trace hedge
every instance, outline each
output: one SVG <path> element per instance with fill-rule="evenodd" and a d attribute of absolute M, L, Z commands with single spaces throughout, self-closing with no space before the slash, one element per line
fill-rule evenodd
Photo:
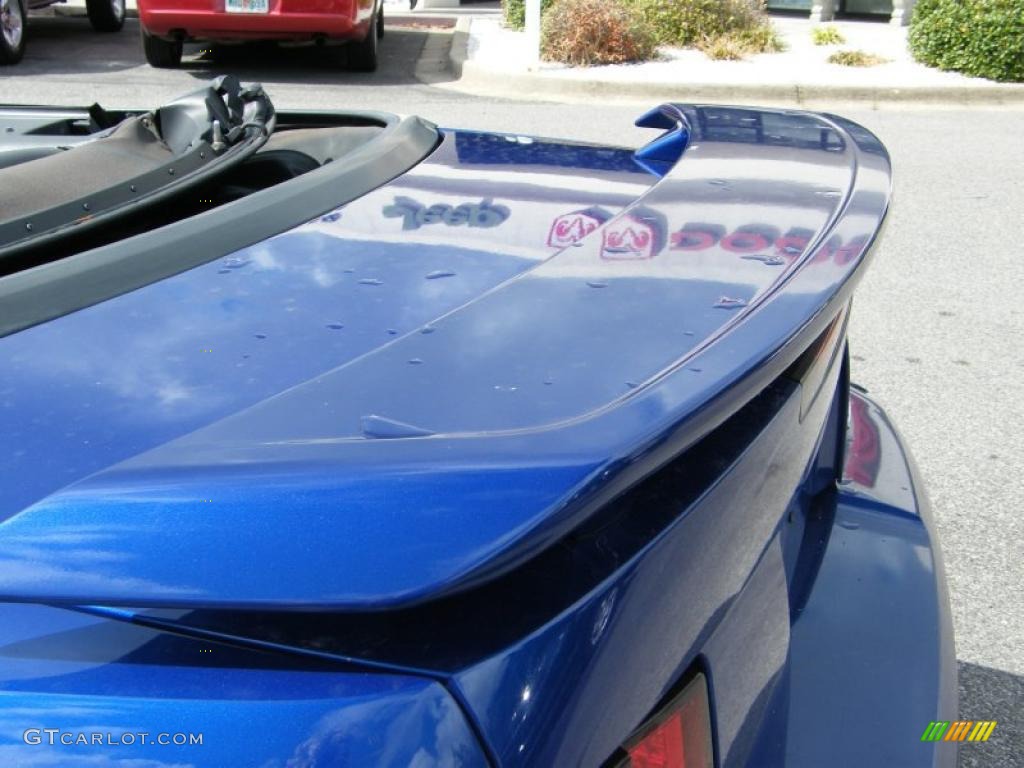
<path fill-rule="evenodd" d="M 754 30 L 766 29 L 771 42 L 764 50 L 775 50 L 779 47 L 775 39 L 775 34 L 759 0 L 624 0 L 629 5 L 634 6 L 647 22 L 651 24 L 659 43 L 683 47 L 695 45 L 704 40 L 711 39 L 738 32 L 748 33 Z"/>
<path fill-rule="evenodd" d="M 910 23 L 909 42 L 911 53 L 920 62 L 937 68 L 1000 81 L 1024 82 L 1024 0 L 918 0 Z"/>

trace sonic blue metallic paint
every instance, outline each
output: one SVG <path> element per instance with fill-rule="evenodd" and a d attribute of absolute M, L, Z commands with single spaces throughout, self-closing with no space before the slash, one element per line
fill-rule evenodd
<path fill-rule="evenodd" d="M 815 395 L 780 375 L 846 307 L 889 201 L 889 158 L 873 135 L 837 118 L 741 109 L 669 107 L 647 120 L 675 132 L 646 163 L 665 178 L 640 173 L 622 151 L 471 133 L 448 133 L 436 153 L 410 173 L 328 216 L 226 258 L 0 341 L 0 412 L 5 423 L 0 472 L 0 594 L 10 600 L 130 606 L 105 618 L 57 608 L 4 605 L 0 689 L 9 706 L 53 713 L 58 692 L 85 709 L 107 707 L 113 724 L 211 732 L 250 765 L 267 756 L 304 755 L 310 764 L 599 765 L 646 719 L 686 670 L 698 666 L 710 679 L 717 765 L 954 765 L 955 747 L 917 742 L 923 723 L 955 717 L 955 662 L 941 566 L 915 473 L 879 409 L 852 393 L 844 484 L 820 482 L 839 459 L 847 382 L 842 354 L 833 358 Z M 663 498 L 665 526 L 629 546 L 630 514 L 560 560 L 550 545 L 620 500 L 622 492 L 681 454 L 682 477 L 700 492 Z M 68 668 L 67 647 L 90 632 L 116 637 L 96 656 Z M 217 751 L 151 749 L 131 756 L 223 766 Z M 395 618 L 391 630 L 367 640 L 345 622 L 356 625 Z M 252 717 L 254 742 L 236 742 L 230 722 Z M 26 760 L 43 748 L 10 743 L 0 748 Z M 686 144 L 681 162 L 667 170 L 664 148 Z M 563 223 L 585 233 L 573 246 L 560 237 Z M 321 734 L 334 750 L 314 751 L 310 734 Z M 713 474 L 701 455 L 722 460 Z"/>
<path fill-rule="evenodd" d="M 168 766 L 379 765 L 397 768 L 418 764 L 485 766 L 487 762 L 458 707 L 440 684 L 428 680 L 375 674 L 329 665 L 291 664 L 277 657 L 194 640 L 46 606 L 7 605 L 0 626 L 0 761 L 4 766 L 37 765 L 69 766 Z M 23 735 L 26 730 L 59 728 L 69 742 L 79 734 L 101 733 L 104 745 L 56 743 L 50 746 L 48 733 Z M 201 735 L 201 744 L 158 744 L 159 734 L 167 734 L 166 742 L 178 733 Z"/>
<path fill-rule="evenodd" d="M 99 469 L 90 459 L 94 442 L 77 444 L 64 469 L 91 476 L 40 500 L 4 524 L 8 535 L 34 539 L 102 528 L 107 564 L 89 567 L 94 582 L 46 579 L 46 569 L 74 568 L 75 548 L 49 549 L 20 564 L 15 552 L 0 579 L 0 595 L 135 605 L 382 607 L 421 600 L 505 571 L 555 539 L 662 460 L 655 447 L 680 428 L 691 442 L 713 426 L 725 399 L 750 396 L 781 370 L 825 325 L 852 289 L 850 278 L 887 205 L 889 177 L 886 156 L 860 151 L 833 125 L 808 115 L 777 115 L 768 130 L 782 131 L 781 146 L 694 137 L 677 170 L 598 230 L 518 275 L 488 273 L 497 287 L 464 304 L 436 302 L 444 281 L 424 279 L 440 262 L 419 268 L 395 255 L 368 264 L 326 249 L 337 278 L 333 305 L 294 319 L 274 297 L 275 265 L 320 251 L 305 241 L 315 223 L 235 256 L 253 265 L 224 276 L 211 264 L 13 337 L 13 365 L 28 374 L 13 389 L 30 396 L 67 385 L 58 372 L 79 357 L 51 350 L 50 336 L 104 346 L 94 357 L 109 373 L 93 369 L 77 384 L 113 401 L 91 412 L 104 421 L 123 379 L 149 373 L 154 379 L 141 396 L 142 407 L 173 413 L 201 408 L 207 418 L 181 438 L 124 446 L 133 454 Z M 658 258 L 608 258 L 602 232 L 635 228 L 660 214 L 673 233 L 712 214 L 729 229 L 769 220 L 775 236 L 804 232 L 804 250 L 770 266 L 718 245 L 702 253 L 671 249 L 666 231 Z M 175 344 L 141 371 L 102 330 L 133 310 L 158 312 L 157 325 Z M 313 357 L 322 369 L 242 409 L 230 389 L 253 390 L 261 379 L 239 372 L 266 354 L 271 367 Z M 367 418 L 411 425 L 423 439 L 367 440 Z M 333 229 L 395 195 L 389 188 L 347 207 Z M 484 496 L 461 496 L 416 486 L 425 483 L 478 484 Z M 328 324 L 353 322 L 355 340 L 339 353 Z M 198 581 L 179 569 L 185 555 L 213 565 Z M 243 567 L 252 560 L 277 562 L 279 572 L 262 578 Z M 206 401 L 231 402 L 236 411 L 211 422 Z M 41 454 L 53 443 L 28 424 L 16 433 L 38 435 Z M 178 310 L 193 298 L 201 302 L 181 324 Z M 140 429 L 153 420 L 120 411 Z M 315 546 L 328 535 L 345 551 Z M 570 210 L 588 199 L 578 191 L 565 206 Z M 380 315 L 359 318 L 365 305 L 380 307 Z M 13 408 L 16 414 L 46 412 L 38 406 Z M 68 430 L 68 416 L 54 419 L 63 436 Z M 255 515 L 263 522 L 258 532 L 244 523 Z M 530 480 L 495 483 L 526 472 Z M 388 344 L 387 327 L 404 332 Z M 259 271 L 261 257 L 272 267 L 270 276 Z M 274 336 L 264 327 L 282 316 Z M 146 523 L 156 513 L 168 526 Z"/>

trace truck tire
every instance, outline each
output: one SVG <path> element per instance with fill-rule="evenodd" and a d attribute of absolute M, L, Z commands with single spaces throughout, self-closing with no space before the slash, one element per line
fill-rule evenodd
<path fill-rule="evenodd" d="M 107 33 L 120 31 L 123 26 L 125 19 L 125 0 L 86 0 L 87 15 L 94 31 Z"/>

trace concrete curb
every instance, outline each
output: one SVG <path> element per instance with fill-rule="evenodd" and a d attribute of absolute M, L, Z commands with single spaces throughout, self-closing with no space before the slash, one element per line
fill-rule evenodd
<path fill-rule="evenodd" d="M 915 105 L 936 107 L 999 106 L 1024 107 L 1024 84 L 995 84 L 983 87 L 965 86 L 933 86 L 906 88 L 865 87 L 836 85 L 683 83 L 677 84 L 556 77 L 538 73 L 495 70 L 468 58 L 470 18 L 460 18 L 455 27 L 449 52 L 449 72 L 456 80 L 448 82 L 446 87 L 474 94 L 526 100 L 592 100 L 657 101 L 674 100 L 740 103 L 765 102 L 804 105 L 811 103 L 855 103 L 861 105 Z M 435 78 L 427 82 L 438 85 L 443 78 Z"/>

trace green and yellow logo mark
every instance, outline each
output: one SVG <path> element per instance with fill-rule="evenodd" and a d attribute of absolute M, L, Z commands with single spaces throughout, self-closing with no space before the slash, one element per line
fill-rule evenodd
<path fill-rule="evenodd" d="M 988 740 L 998 721 L 931 721 L 925 730 L 921 738 L 921 742 L 950 741 L 956 741 L 983 742 Z"/>

